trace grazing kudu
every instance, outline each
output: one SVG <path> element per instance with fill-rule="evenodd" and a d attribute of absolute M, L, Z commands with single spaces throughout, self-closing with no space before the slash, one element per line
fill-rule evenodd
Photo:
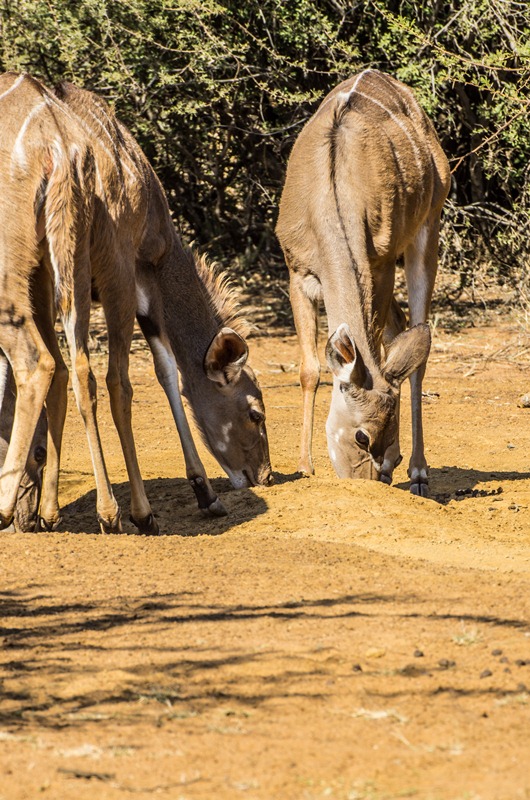
<path fill-rule="evenodd" d="M 411 493 L 428 496 L 428 470 L 424 452 L 421 403 L 423 378 L 430 345 L 430 331 L 426 323 L 436 274 L 440 213 L 449 189 L 449 167 L 433 127 L 407 87 L 377 70 L 367 70 L 338 85 L 324 100 L 297 138 L 289 160 L 276 229 L 290 273 L 290 297 L 301 351 L 300 378 L 303 396 L 303 421 L 299 470 L 313 474 L 311 448 L 315 395 L 319 382 L 320 367 L 317 352 L 318 302 L 324 300 L 330 336 L 326 348 L 327 362 L 334 375 L 331 406 L 326 426 L 329 455 L 339 477 L 376 477 L 391 484 L 393 470 L 401 460 L 398 431 L 400 384 L 409 376 L 411 383 L 413 449 L 409 467 Z M 411 328 L 405 331 L 401 312 L 393 296 L 396 262 L 402 255 L 406 277 Z"/>
<path fill-rule="evenodd" d="M 270 468 L 262 396 L 252 371 L 246 364 L 248 350 L 230 292 L 205 263 L 184 249 L 175 230 L 161 185 L 136 142 L 99 97 L 64 83 L 53 94 L 28 75 L 0 75 L 0 110 L 4 119 L 0 168 L 8 178 L 3 198 L 16 212 L 0 207 L 4 223 L 0 278 L 8 288 L 1 299 L 0 342 L 14 370 L 18 393 L 12 436 L 0 481 L 0 526 L 10 523 L 28 448 L 28 432 L 33 429 L 47 394 L 48 459 L 41 501 L 42 527 L 51 528 L 58 523 L 57 481 L 61 439 L 66 407 L 65 370 L 53 329 L 56 308 L 60 315 L 70 350 L 75 397 L 86 427 L 96 482 L 98 514 L 102 531 L 121 531 L 120 512 L 109 483 L 97 428 L 95 380 L 90 367 L 87 344 L 91 294 L 97 295 L 103 306 L 108 327 L 109 361 L 107 380 L 113 418 L 118 431 L 131 484 L 131 519 L 144 534 L 158 531 L 140 476 L 131 426 L 132 389 L 128 377 L 129 349 L 136 315 L 152 349 L 157 376 L 167 394 L 184 449 L 187 474 L 203 511 L 219 515 L 225 511 L 210 485 L 191 436 L 179 391 L 177 361 L 194 416 L 205 441 L 237 487 L 270 481 Z M 33 271 L 42 272 L 42 293 L 28 291 Z M 15 251 L 20 230 L 27 246 L 23 253 Z"/>

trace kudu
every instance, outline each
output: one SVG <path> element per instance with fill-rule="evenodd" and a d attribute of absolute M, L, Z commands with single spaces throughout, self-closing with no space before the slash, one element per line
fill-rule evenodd
<path fill-rule="evenodd" d="M 128 376 L 129 350 L 136 316 L 152 350 L 156 374 L 167 395 L 184 450 L 186 470 L 201 509 L 212 514 L 225 513 L 206 476 L 187 423 L 179 387 L 179 369 L 183 379 L 183 388 L 203 438 L 236 487 L 269 482 L 271 473 L 262 396 L 254 374 L 247 364 L 248 349 L 232 295 L 222 276 L 216 276 L 206 262 L 184 248 L 172 222 L 165 194 L 152 168 L 128 130 L 117 121 L 107 104 L 93 94 L 64 83 L 52 93 L 29 75 L 0 75 L 1 148 L 0 165 L 5 183 L 0 205 L 3 226 L 0 235 L 0 278 L 4 290 L 0 302 L 0 345 L 12 365 L 18 392 L 11 439 L 0 479 L 0 528 L 11 521 L 33 431 L 45 400 L 48 420 L 47 464 L 43 485 L 40 512 L 42 528 L 55 528 L 59 519 L 57 487 L 62 433 L 65 419 L 67 374 L 54 331 L 55 314 L 60 316 L 70 352 L 76 400 L 86 428 L 96 483 L 98 515 L 102 531 L 121 531 L 120 514 L 105 467 L 96 418 L 96 388 L 87 345 L 91 297 L 96 294 L 104 309 L 108 329 L 109 357 L 107 380 L 113 418 L 119 434 L 131 486 L 131 518 L 142 533 L 158 532 L 140 476 L 131 425 L 132 390 Z M 38 288 L 30 292 L 32 280 Z"/>
<path fill-rule="evenodd" d="M 387 75 L 370 68 L 340 84 L 328 94 L 296 140 L 288 164 L 276 229 L 290 273 L 290 296 L 300 347 L 300 379 L 303 396 L 303 420 L 299 469 L 306 474 L 314 473 L 311 450 L 315 395 L 319 383 L 320 367 L 317 351 L 318 303 L 323 298 L 330 332 L 325 354 L 333 376 L 331 407 L 326 426 L 329 456 L 339 477 L 375 477 L 391 484 L 393 470 L 401 460 L 398 429 L 400 384 L 410 376 L 413 444 L 409 467 L 410 489 L 413 494 L 428 496 L 428 470 L 424 452 L 421 402 L 423 377 L 430 346 L 430 330 L 426 323 L 436 274 L 440 214 L 449 189 L 449 166 L 432 125 L 408 87 Z M 411 327 L 406 331 L 401 311 L 393 296 L 396 264 L 403 256 Z"/>

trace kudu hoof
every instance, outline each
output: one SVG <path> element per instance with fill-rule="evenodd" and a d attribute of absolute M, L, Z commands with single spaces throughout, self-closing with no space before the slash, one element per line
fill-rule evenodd
<path fill-rule="evenodd" d="M 13 521 L 13 514 L 9 516 L 5 516 L 4 514 L 0 513 L 0 530 L 4 530 L 4 529 L 9 527 Z"/>
<path fill-rule="evenodd" d="M 98 512 L 97 516 L 101 531 L 101 533 L 107 534 L 111 534 L 122 533 L 121 514 L 119 509 L 114 519 L 104 519 Z"/>
<path fill-rule="evenodd" d="M 227 516 L 227 512 L 225 508 L 218 497 L 207 507 L 200 507 L 200 510 L 203 516 L 209 516 L 218 517 Z"/>
<path fill-rule="evenodd" d="M 416 483 L 411 483 L 410 488 L 410 493 L 414 495 L 429 498 L 430 494 L 429 485 L 426 483 L 418 482 L 414 482 Z"/>
<path fill-rule="evenodd" d="M 217 496 L 213 492 L 207 480 L 199 475 L 193 477 L 189 477 L 189 481 L 195 493 L 199 509 L 204 516 L 225 516 L 227 513 L 223 505 Z"/>
<path fill-rule="evenodd" d="M 62 521 L 61 516 L 54 520 L 49 521 L 42 517 L 38 515 L 35 530 L 35 532 L 53 532 L 57 530 Z"/>
<path fill-rule="evenodd" d="M 299 464 L 297 471 L 302 477 L 310 477 L 314 475 L 315 471 L 313 467 L 311 466 Z"/>
<path fill-rule="evenodd" d="M 151 512 L 147 517 L 137 520 L 131 514 L 129 518 L 132 523 L 138 528 L 138 532 L 143 535 L 159 535 L 159 526 Z"/>
<path fill-rule="evenodd" d="M 390 486 L 392 483 L 392 475 L 391 475 L 387 473 L 380 473 L 380 482 Z"/>

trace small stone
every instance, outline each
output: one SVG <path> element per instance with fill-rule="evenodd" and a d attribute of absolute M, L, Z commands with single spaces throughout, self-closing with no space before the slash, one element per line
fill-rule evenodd
<path fill-rule="evenodd" d="M 509 658 L 505 656 L 504 655 L 501 659 L 500 657 L 500 663 L 509 663 Z"/>
<path fill-rule="evenodd" d="M 521 396 L 518 402 L 518 407 L 523 408 L 530 408 L 530 394 L 523 394 L 525 395 Z"/>
<path fill-rule="evenodd" d="M 371 659 L 377 659 L 382 657 L 386 654 L 386 650 L 383 648 L 378 648 L 374 647 L 368 649 L 365 654 L 366 658 Z"/>
<path fill-rule="evenodd" d="M 501 656 L 503 653 L 504 652 L 500 649 L 497 648 L 493 650 L 492 649 L 491 654 L 494 656 Z"/>
<path fill-rule="evenodd" d="M 359 664 L 354 664 L 352 667 L 352 671 L 357 672 L 362 672 L 362 666 Z"/>
<path fill-rule="evenodd" d="M 422 650 L 418 649 L 416 649 L 413 654 L 415 658 L 420 658 L 424 657 L 424 653 Z"/>
<path fill-rule="evenodd" d="M 522 683 L 519 683 L 517 686 L 517 691 L 524 692 L 528 692 L 526 684 Z"/>
<path fill-rule="evenodd" d="M 517 659 L 514 663 L 518 666 L 524 666 L 528 665 L 529 662 L 526 660 L 521 659 Z"/>
<path fill-rule="evenodd" d="M 481 679 L 486 678 L 492 676 L 492 671 L 488 669 L 486 669 L 481 672 L 480 677 Z"/>
<path fill-rule="evenodd" d="M 452 660 L 446 659 L 442 659 L 438 661 L 438 666 L 443 669 L 448 669 L 452 667 L 456 666 L 456 662 Z"/>

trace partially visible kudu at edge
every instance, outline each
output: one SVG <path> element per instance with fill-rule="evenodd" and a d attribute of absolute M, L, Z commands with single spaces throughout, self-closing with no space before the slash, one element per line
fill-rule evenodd
<path fill-rule="evenodd" d="M 426 323 L 436 274 L 440 215 L 450 184 L 449 166 L 432 125 L 407 86 L 376 70 L 367 70 L 338 85 L 324 100 L 297 138 L 290 156 L 276 229 L 290 273 L 290 297 L 301 351 L 300 375 L 303 397 L 303 420 L 299 470 L 309 474 L 314 471 L 311 452 L 315 394 L 319 383 L 320 367 L 317 351 L 318 303 L 323 298 L 328 322 L 327 362 L 333 373 L 332 401 L 326 427 L 329 455 L 339 477 L 375 477 L 391 484 L 393 470 L 401 459 L 399 443 L 399 400 L 401 383 L 410 376 L 413 444 L 409 467 L 412 493 L 428 495 L 428 468 L 424 453 L 421 400 L 423 378 L 430 346 L 430 330 Z M 404 330 L 403 315 L 393 296 L 396 262 L 403 257 L 408 294 L 410 329 Z"/>

